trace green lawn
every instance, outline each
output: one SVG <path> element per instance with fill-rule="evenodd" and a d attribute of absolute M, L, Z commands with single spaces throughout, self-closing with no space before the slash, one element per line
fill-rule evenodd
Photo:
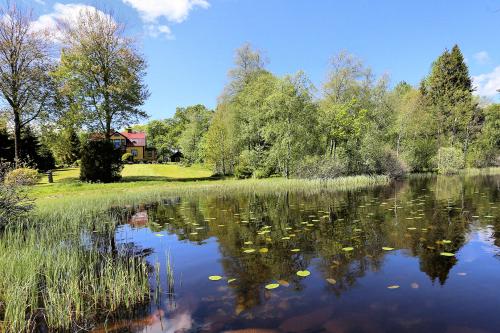
<path fill-rule="evenodd" d="M 187 167 L 175 164 L 134 164 L 125 166 L 122 172 L 123 179 L 119 182 L 110 184 L 95 184 L 83 183 L 79 181 L 79 168 L 73 168 L 60 169 L 53 171 L 54 183 L 48 184 L 47 176 L 43 175 L 39 183 L 30 192 L 31 196 L 35 198 L 50 197 L 54 196 L 58 197 L 70 195 L 91 195 L 95 192 L 110 191 L 125 191 L 136 190 L 140 188 L 156 187 L 176 184 L 182 182 L 193 181 L 210 180 L 212 175 L 212 171 L 206 167 L 198 165 Z"/>

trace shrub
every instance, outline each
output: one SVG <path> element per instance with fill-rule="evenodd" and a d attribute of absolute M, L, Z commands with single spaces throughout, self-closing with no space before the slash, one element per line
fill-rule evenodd
<path fill-rule="evenodd" d="M 384 153 L 382 160 L 380 161 L 382 173 L 392 179 L 400 179 L 408 172 L 408 168 L 404 161 L 398 157 L 394 151 L 389 150 Z"/>
<path fill-rule="evenodd" d="M 115 148 L 111 142 L 102 140 L 103 141 L 98 141 L 90 140 L 83 145 L 81 155 L 80 180 L 90 182 L 100 182 L 107 183 L 120 180 L 121 178 L 121 171 L 123 167 L 122 161 L 121 159 L 122 155 L 120 150 Z"/>
<path fill-rule="evenodd" d="M 458 171 L 464 167 L 464 156 L 462 151 L 456 148 L 452 147 L 443 147 L 438 150 L 437 159 L 438 173 L 447 175 L 452 174 L 458 173 Z"/>
<path fill-rule="evenodd" d="M 307 157 L 297 165 L 294 176 L 299 178 L 314 179 L 328 179 L 337 177 L 345 175 L 347 169 L 345 163 L 339 159 L 335 159 L 322 156 L 315 156 L 311 157 Z"/>
<path fill-rule="evenodd" d="M 123 154 L 121 158 L 122 162 L 129 162 L 133 161 L 133 155 L 130 153 L 127 153 Z"/>
<path fill-rule="evenodd" d="M 12 175 L 15 170 L 12 169 L 12 164 L 0 161 L 0 228 L 3 228 L 7 224 L 16 220 L 33 208 L 33 206 L 27 197 L 21 186 L 17 183 L 10 180 L 6 180 L 7 176 Z"/>
<path fill-rule="evenodd" d="M 8 172 L 5 176 L 4 183 L 10 186 L 30 186 L 34 185 L 38 182 L 39 176 L 38 171 L 34 169 L 25 167 L 21 168 L 18 168 Z"/>
<path fill-rule="evenodd" d="M 251 167 L 249 155 L 243 152 L 240 156 L 239 161 L 235 168 L 234 173 L 235 177 L 239 178 L 240 179 L 250 178 L 252 175 L 254 171 L 252 167 Z"/>

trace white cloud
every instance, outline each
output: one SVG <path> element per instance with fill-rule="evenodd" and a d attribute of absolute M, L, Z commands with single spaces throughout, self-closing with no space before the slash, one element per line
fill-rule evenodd
<path fill-rule="evenodd" d="M 160 18 L 165 18 L 169 21 L 179 23 L 184 21 L 188 16 L 190 11 L 197 7 L 204 8 L 209 8 L 209 3 L 205 0 L 121 0 L 125 3 L 136 9 L 140 14 L 143 20 L 151 23 L 155 22 Z"/>
<path fill-rule="evenodd" d="M 490 61 L 490 57 L 487 51 L 482 51 L 475 54 L 474 55 L 475 60 L 480 64 L 486 64 Z"/>
<path fill-rule="evenodd" d="M 162 19 L 169 21 L 167 22 L 180 23 L 187 19 L 191 11 L 198 7 L 205 9 L 210 6 L 208 0 L 122 0 L 125 4 L 129 5 L 139 12 L 141 18 L 145 24 L 145 29 L 149 35 L 154 37 L 163 36 L 167 37 L 169 39 L 174 39 L 171 30 L 167 25 L 158 23 Z"/>
<path fill-rule="evenodd" d="M 167 26 L 165 25 L 151 24 L 150 25 L 146 25 L 145 28 L 147 32 L 150 36 L 155 37 L 163 36 L 168 39 L 174 39 L 174 37 L 172 34 L 171 29 Z"/>
<path fill-rule="evenodd" d="M 476 88 L 476 95 L 491 97 L 498 96 L 499 92 L 496 90 L 500 89 L 500 66 L 497 66 L 492 72 L 479 75 L 473 77 L 473 81 Z"/>
<path fill-rule="evenodd" d="M 31 28 L 35 30 L 46 30 L 52 32 L 56 40 L 60 39 L 60 36 L 58 36 L 57 29 L 59 23 L 63 21 L 68 22 L 76 21 L 81 11 L 86 10 L 96 10 L 95 7 L 82 4 L 65 4 L 57 3 L 53 5 L 53 10 L 51 13 L 42 15 L 35 21 L 32 24 Z M 106 14 L 100 12 L 104 15 Z"/>

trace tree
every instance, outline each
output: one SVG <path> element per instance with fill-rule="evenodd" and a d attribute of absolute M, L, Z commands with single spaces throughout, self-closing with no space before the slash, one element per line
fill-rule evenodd
<path fill-rule="evenodd" d="M 267 62 L 261 51 L 254 49 L 248 42 L 236 50 L 234 59 L 235 67 L 229 71 L 229 76 L 231 80 L 228 86 L 227 86 L 223 95 L 232 96 L 242 90 L 245 85 L 249 83 L 253 77 L 255 75 L 263 71 Z"/>
<path fill-rule="evenodd" d="M 201 143 L 203 137 L 208 130 L 211 118 L 212 118 L 213 112 L 209 110 L 203 105 L 195 105 L 186 109 L 187 117 L 187 123 L 179 139 L 180 146 L 184 156 L 188 161 L 190 163 L 201 162 L 203 158 L 203 154 L 201 151 Z"/>
<path fill-rule="evenodd" d="M 285 177 L 289 177 L 298 160 L 314 150 L 315 143 L 314 136 L 314 132 L 317 122 L 316 105 L 313 103 L 311 91 L 312 87 L 309 81 L 301 71 L 293 76 L 288 76 L 283 79 L 277 81 L 274 91 L 266 100 L 266 124 L 263 130 L 265 140 L 271 144 L 270 153 L 270 157 L 275 160 L 279 169 Z"/>
<path fill-rule="evenodd" d="M 206 161 L 213 164 L 216 172 L 223 175 L 231 174 L 233 172 L 237 157 L 237 153 L 235 147 L 235 134 L 232 130 L 234 127 L 233 122 L 234 120 L 224 104 L 218 106 L 206 135 L 204 143 L 204 148 Z"/>
<path fill-rule="evenodd" d="M 140 108 L 149 95 L 147 88 L 143 80 L 145 76 L 146 62 L 135 49 L 131 39 L 123 35 L 123 25 L 118 22 L 108 13 L 106 14 L 96 9 L 87 9 L 80 12 L 76 22 L 66 22 L 62 26 L 65 44 L 61 54 L 61 61 L 55 75 L 60 85 L 60 93 L 78 105 L 78 110 L 83 113 L 83 120 L 86 125 L 93 130 L 97 130 L 104 134 L 105 138 L 109 140 L 113 128 L 124 127 L 148 115 Z"/>
<path fill-rule="evenodd" d="M 323 87 L 324 98 L 320 104 L 320 121 L 326 144 L 326 154 L 335 159 L 338 145 L 346 142 L 350 139 L 358 140 L 368 112 L 366 108 L 371 86 L 373 80 L 370 69 L 366 68 L 359 59 L 343 51 L 332 59 L 331 64 L 331 68 L 327 81 Z"/>
<path fill-rule="evenodd" d="M 441 146 L 461 144 L 461 148 L 466 155 L 474 128 L 473 124 L 476 119 L 477 104 L 472 95 L 473 90 L 472 83 L 466 63 L 459 47 L 456 44 L 451 51 L 445 50 L 433 64 L 430 75 L 421 83 L 421 94 L 427 98 L 437 124 L 439 141 Z"/>
<path fill-rule="evenodd" d="M 0 92 L 3 99 L 7 102 L 9 117 L 14 126 L 14 160 L 17 165 L 20 159 L 21 145 L 21 135 L 23 128 L 46 112 L 50 104 L 53 88 L 49 72 L 54 67 L 49 52 L 50 48 L 49 39 L 46 31 L 33 29 L 32 24 L 32 14 L 8 3 L 6 7 L 0 8 L 0 58 Z"/>
<path fill-rule="evenodd" d="M 500 104 L 494 104 L 487 106 L 484 110 L 484 120 L 481 129 L 481 131 L 477 138 L 472 144 L 472 152 L 469 158 L 470 159 L 469 164 L 478 167 L 484 167 L 498 165 L 500 164 Z"/>

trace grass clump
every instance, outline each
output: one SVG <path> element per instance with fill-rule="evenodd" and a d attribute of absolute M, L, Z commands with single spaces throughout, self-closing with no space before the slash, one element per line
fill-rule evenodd
<path fill-rule="evenodd" d="M 31 331 L 38 326 L 47 327 L 50 331 L 91 329 L 102 316 L 112 316 L 121 311 L 132 311 L 135 305 L 146 301 L 149 295 L 148 276 L 148 268 L 142 259 L 123 252 L 111 245 L 109 236 L 113 229 L 112 224 L 108 224 L 90 233 L 75 224 L 64 224 L 68 220 L 55 218 L 27 222 L 7 228 L 0 239 L 0 319 L 3 323 L 3 332 L 20 332 Z"/>

